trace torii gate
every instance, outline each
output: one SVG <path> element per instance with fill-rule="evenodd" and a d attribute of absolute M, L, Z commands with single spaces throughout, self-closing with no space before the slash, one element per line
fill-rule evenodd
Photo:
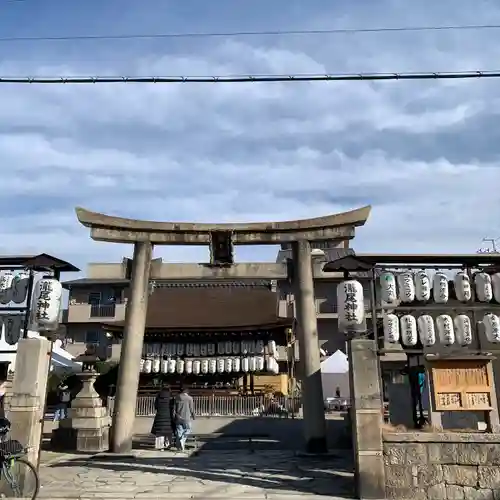
<path fill-rule="evenodd" d="M 91 238 L 97 241 L 134 244 L 129 303 L 127 307 L 113 418 L 113 429 L 110 449 L 116 453 L 127 453 L 131 451 L 139 378 L 140 365 L 144 336 L 149 288 L 149 280 L 156 278 L 151 272 L 152 251 L 154 245 L 206 245 L 210 247 L 211 263 L 203 266 L 203 275 L 207 277 L 207 272 L 215 277 L 252 278 L 252 267 L 234 263 L 233 256 L 233 245 L 275 245 L 283 243 L 292 243 L 292 277 L 295 290 L 296 310 L 300 358 L 302 366 L 302 387 L 304 430 L 307 451 L 315 453 L 327 452 L 326 429 L 320 367 L 320 360 L 310 242 L 320 240 L 336 240 L 342 242 L 355 237 L 355 227 L 364 225 L 370 213 L 371 207 L 367 206 L 353 211 L 309 219 L 279 222 L 220 224 L 157 222 L 123 218 L 92 212 L 82 208 L 76 208 L 77 218 L 82 225 L 91 229 Z M 269 278 L 275 279 L 276 275 L 286 272 L 283 264 L 268 264 Z"/>

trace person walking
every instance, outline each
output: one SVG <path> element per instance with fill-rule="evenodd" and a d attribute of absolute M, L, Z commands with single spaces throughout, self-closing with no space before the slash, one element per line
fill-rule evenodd
<path fill-rule="evenodd" d="M 58 394 L 59 402 L 56 408 L 54 415 L 54 422 L 64 419 L 68 418 L 68 409 L 71 398 L 71 394 L 67 386 L 61 383 L 58 388 Z"/>
<path fill-rule="evenodd" d="M 193 398 L 189 395 L 186 387 L 181 387 L 180 393 L 175 397 L 174 411 L 173 415 L 175 424 L 177 446 L 180 450 L 184 450 L 187 438 L 191 432 L 192 428 L 191 429 L 192 422 L 195 418 Z"/>
<path fill-rule="evenodd" d="M 171 394 L 168 385 L 163 385 L 163 386 L 157 395 L 155 401 L 155 408 L 156 412 L 151 432 L 155 437 L 155 449 L 163 451 L 170 447 L 170 437 L 173 431 L 171 420 L 172 422 Z"/>

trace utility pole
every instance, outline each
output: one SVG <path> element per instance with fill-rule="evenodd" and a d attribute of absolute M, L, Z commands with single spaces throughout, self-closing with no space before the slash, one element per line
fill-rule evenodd
<path fill-rule="evenodd" d="M 477 253 L 482 254 L 486 254 L 484 253 L 490 254 L 490 253 L 494 254 L 498 254 L 499 252 L 497 246 L 498 241 L 499 242 L 500 238 L 488 238 L 486 237 L 482 239 L 482 242 L 490 243 L 489 244 L 486 248 L 482 248 L 478 249 Z"/>

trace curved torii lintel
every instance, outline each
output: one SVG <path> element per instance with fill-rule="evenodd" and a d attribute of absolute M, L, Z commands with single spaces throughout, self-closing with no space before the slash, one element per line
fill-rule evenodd
<path fill-rule="evenodd" d="M 365 224 L 371 210 L 371 206 L 366 206 L 355 210 L 316 218 L 289 221 L 273 222 L 231 223 L 206 223 L 166 222 L 148 221 L 111 216 L 86 210 L 80 207 L 76 208 L 77 218 L 82 225 L 91 229 L 91 236 L 94 240 L 111 242 L 130 243 L 137 241 L 150 241 L 154 244 L 173 245 L 206 245 L 210 243 L 211 233 L 219 231 L 231 232 L 233 244 L 276 244 L 299 240 L 304 240 L 349 239 L 354 237 L 354 228 Z"/>

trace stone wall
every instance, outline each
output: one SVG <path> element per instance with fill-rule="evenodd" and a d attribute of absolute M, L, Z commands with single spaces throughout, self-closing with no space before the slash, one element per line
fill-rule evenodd
<path fill-rule="evenodd" d="M 426 433 L 422 432 L 406 433 L 385 433 L 383 447 L 386 481 L 386 499 L 439 500 L 500 500 L 500 434 L 462 433 Z"/>

